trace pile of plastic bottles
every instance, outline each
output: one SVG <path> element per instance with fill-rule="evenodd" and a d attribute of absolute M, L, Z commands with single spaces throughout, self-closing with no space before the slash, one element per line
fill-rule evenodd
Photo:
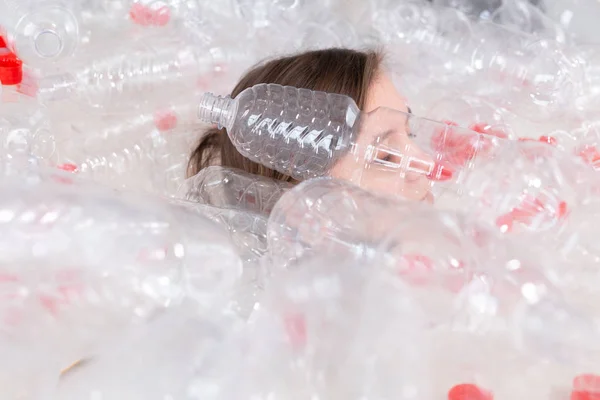
<path fill-rule="evenodd" d="M 0 400 L 393 400 L 600 400 L 600 177 L 600 37 L 597 32 L 600 2 L 580 0 L 0 0 Z M 413 114 L 382 108 L 366 114 L 349 97 L 274 85 L 256 85 L 232 99 L 226 96 L 245 70 L 260 60 L 310 49 L 338 47 L 383 47 L 397 88 L 409 99 Z M 189 155 L 208 125 L 223 126 L 238 151 L 247 158 L 302 182 L 295 185 L 213 165 L 186 179 Z M 400 126 L 411 134 L 411 142 L 392 147 L 363 139 Z M 413 202 L 405 199 L 413 174 L 431 182 L 431 202 Z M 374 171 L 386 177 L 384 192 L 369 186 L 366 177 Z"/>

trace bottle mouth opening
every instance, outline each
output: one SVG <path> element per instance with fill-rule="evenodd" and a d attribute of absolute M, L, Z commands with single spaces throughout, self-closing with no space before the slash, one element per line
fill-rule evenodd
<path fill-rule="evenodd" d="M 11 44 L 10 48 L 26 63 L 37 66 L 46 65 L 48 61 L 66 58 L 72 55 L 78 46 L 79 42 L 79 22 L 77 18 L 69 9 L 58 6 L 49 5 L 35 9 L 21 19 L 12 31 L 10 39 Z"/>
<path fill-rule="evenodd" d="M 60 34 L 54 30 L 48 29 L 44 29 L 39 32 L 33 37 L 34 48 L 39 55 L 44 58 L 50 58 L 57 57 L 64 50 L 64 46 L 63 41 Z"/>

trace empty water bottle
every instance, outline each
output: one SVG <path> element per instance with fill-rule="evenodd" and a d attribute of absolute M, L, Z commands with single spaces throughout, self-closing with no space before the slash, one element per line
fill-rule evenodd
<path fill-rule="evenodd" d="M 62 351 L 63 363 L 74 362 L 108 342 L 126 326 L 144 321 L 187 298 L 202 306 L 211 306 L 231 292 L 241 273 L 241 262 L 225 231 L 200 215 L 147 196 L 122 194 L 59 172 L 37 173 L 2 180 L 3 192 L 11 194 L 3 197 L 0 216 L 1 286 L 5 300 L 0 308 L 2 329 L 26 340 L 36 341 L 43 330 L 45 340 L 52 342 L 53 347 Z"/>
<path fill-rule="evenodd" d="M 240 170 L 226 168 L 218 166 L 212 166 L 202 170 L 194 176 L 188 179 L 180 189 L 179 195 L 187 200 L 221 208 L 233 209 L 255 213 L 262 215 L 268 215 L 284 192 L 292 187 L 291 183 L 286 182 L 246 173 Z"/>
<path fill-rule="evenodd" d="M 357 260 L 378 260 L 380 268 L 389 269 L 396 275 L 417 286 L 427 286 L 431 292 L 433 287 L 441 288 L 448 293 L 460 290 L 468 275 L 478 263 L 478 248 L 465 238 L 475 236 L 476 231 L 468 232 L 461 219 L 450 213 L 439 212 L 428 206 L 378 197 L 348 183 L 329 179 L 319 179 L 305 182 L 283 195 L 269 218 L 267 236 L 270 254 L 277 265 L 292 267 L 299 260 L 319 254 L 336 254 L 340 259 L 345 258 Z"/>
<path fill-rule="evenodd" d="M 4 30 L 0 34 L 5 37 L 10 48 L 23 60 L 32 65 L 41 65 L 48 61 L 54 61 L 71 56 L 77 47 L 79 40 L 79 23 L 68 1 L 60 0 L 1 0 L 0 5 L 0 25 Z"/>
<path fill-rule="evenodd" d="M 563 226 L 569 216 L 570 210 L 576 208 L 590 196 L 594 179 L 592 170 L 582 164 L 577 163 L 570 155 L 562 152 L 550 145 L 539 142 L 511 142 L 511 146 L 505 146 L 494 161 L 482 162 L 478 169 L 469 174 L 464 181 L 465 191 L 469 196 L 463 199 L 462 207 L 469 216 L 483 223 L 490 224 L 505 233 L 547 233 L 553 236 Z"/>
<path fill-rule="evenodd" d="M 203 77 L 217 78 L 214 71 L 219 71 L 221 79 L 232 79 L 231 74 L 235 75 L 237 65 L 248 58 L 247 54 L 237 49 L 203 49 L 191 46 L 177 48 L 169 47 L 155 51 L 135 52 L 131 56 L 120 55 L 97 61 L 77 70 L 59 75 L 45 76 L 37 82 L 38 96 L 42 102 L 47 103 L 64 99 L 72 99 L 93 105 L 121 109 L 124 105 L 137 106 L 148 94 L 159 89 L 162 96 L 170 93 L 174 95 L 187 87 L 201 85 Z"/>
<path fill-rule="evenodd" d="M 239 334 L 239 340 L 233 343 L 229 365 L 234 364 L 238 367 L 233 373 L 228 369 L 217 389 L 223 398 L 232 399 L 247 396 L 262 398 L 268 395 L 293 399 L 310 397 L 359 399 L 368 397 L 401 399 L 428 398 L 432 387 L 421 378 L 427 375 L 431 367 L 428 362 L 426 348 L 419 345 L 423 339 L 423 316 L 418 304 L 403 290 L 403 286 L 386 275 L 373 269 L 371 265 L 343 262 L 331 257 L 323 257 L 308 261 L 295 270 L 285 272 L 275 277 L 248 327 Z"/>

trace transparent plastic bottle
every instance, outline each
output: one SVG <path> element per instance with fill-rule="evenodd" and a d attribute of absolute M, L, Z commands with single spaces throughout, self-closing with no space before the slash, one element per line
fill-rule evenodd
<path fill-rule="evenodd" d="M 38 98 L 44 103 L 65 99 L 72 99 L 106 107 L 120 107 L 137 103 L 151 92 L 161 90 L 161 95 L 170 94 L 174 95 L 183 88 L 198 85 L 202 77 L 213 73 L 217 70 L 222 72 L 221 79 L 228 79 L 227 73 L 235 70 L 234 66 L 248 60 L 246 52 L 235 49 L 205 49 L 186 46 L 182 48 L 170 46 L 153 52 L 135 52 L 131 55 L 120 55 L 94 62 L 77 71 L 56 75 L 43 77 L 37 82 Z M 216 79 L 216 74 L 210 77 Z"/>
<path fill-rule="evenodd" d="M 118 132 L 97 132 L 106 135 L 113 133 L 115 136 L 92 135 L 88 136 L 74 136 L 58 144 L 57 166 L 61 169 L 113 187 L 145 191 L 169 196 L 173 196 L 184 181 L 192 138 L 187 135 L 185 131 L 177 130 L 162 132 L 155 128 L 151 127 L 141 131 L 129 130 Z"/>
<path fill-rule="evenodd" d="M 0 32 L 5 38 L 10 49 L 14 51 L 22 60 L 31 65 L 43 65 L 49 60 L 54 61 L 71 56 L 77 47 L 79 40 L 79 22 L 73 11 L 73 7 L 66 0 L 1 0 L 0 5 L 0 26 L 4 27 L 4 32 Z"/>
<path fill-rule="evenodd" d="M 493 161 L 482 162 L 477 170 L 471 172 L 463 182 L 466 195 L 463 199 L 461 208 L 472 219 L 496 228 L 502 233 L 523 235 L 556 234 L 568 220 L 570 211 L 579 207 L 585 199 L 590 199 L 593 179 L 593 170 L 577 162 L 572 156 L 544 143 L 538 142 L 512 142 L 510 146 L 504 147 Z"/>
<path fill-rule="evenodd" d="M 374 28 L 380 37 L 387 42 L 401 42 L 423 57 L 428 57 L 433 64 L 437 58 L 441 64 L 455 64 L 454 71 L 462 66 L 463 58 L 467 56 L 468 46 L 472 40 L 472 22 L 462 13 L 451 8 L 434 6 L 423 2 L 413 1 L 406 1 L 383 8 L 375 13 Z"/>
<path fill-rule="evenodd" d="M 488 79 L 488 86 L 492 92 L 509 89 L 501 100 L 508 109 L 526 118 L 536 121 L 552 117 L 557 118 L 567 110 L 580 92 L 580 86 L 584 71 L 581 65 L 576 60 L 569 58 L 558 43 L 553 40 L 541 39 L 537 36 L 520 31 L 516 29 L 489 22 L 483 22 L 476 25 L 474 34 L 477 40 L 472 52 L 470 68 L 472 72 L 481 74 Z"/>
<path fill-rule="evenodd" d="M 504 0 L 502 5 L 492 14 L 490 18 L 493 22 L 507 26 L 518 30 L 536 35 L 537 37 L 551 39 L 564 44 L 567 40 L 567 36 L 561 27 L 553 21 L 550 18 L 543 10 L 533 4 L 528 0 Z"/>
<path fill-rule="evenodd" d="M 1 169 L 6 173 L 15 173 L 32 165 L 49 165 L 55 160 L 56 141 L 49 115 L 46 110 L 41 109 L 35 100 L 19 92 L 14 84 L 10 86 L 0 86 L 4 88 L 0 102 L 0 159 Z"/>
<path fill-rule="evenodd" d="M 424 183 L 431 181 L 447 181 L 452 179 L 454 165 L 443 163 L 444 157 L 440 151 L 450 131 L 454 137 L 471 138 L 474 143 L 482 136 L 476 132 L 417 117 L 402 111 L 381 108 L 368 114 L 361 113 L 354 101 L 346 96 L 270 84 L 260 84 L 246 90 L 234 99 L 206 94 L 199 107 L 199 116 L 202 121 L 216 124 L 221 128 L 225 128 L 233 144 L 242 155 L 256 162 L 299 180 L 329 175 L 351 181 L 361 186 L 413 197 L 424 196 Z M 473 152 L 466 158 L 473 159 L 477 152 Z M 393 144 L 388 140 L 392 135 L 395 139 Z M 464 168 L 464 163 L 455 167 Z"/>
<path fill-rule="evenodd" d="M 438 6 L 445 7 L 450 7 L 458 9 L 461 12 L 467 15 L 485 20 L 489 19 L 494 12 L 502 5 L 503 1 L 501 0 L 433 0 L 433 3 Z"/>
<path fill-rule="evenodd" d="M 267 228 L 267 218 L 263 215 L 235 209 L 223 209 L 203 206 L 201 213 L 226 228 L 230 235 L 232 243 L 237 250 L 239 255 L 243 262 L 243 272 L 239 280 L 230 303 L 230 308 L 240 316 L 245 319 L 249 317 L 258 302 L 267 283 L 271 269 L 269 262 L 266 256 L 268 250 L 266 236 Z"/>
<path fill-rule="evenodd" d="M 340 261 L 334 257 L 325 256 L 308 260 L 296 269 L 275 275 L 252 319 L 251 329 L 244 330 L 233 343 L 227 366 L 236 365 L 235 372 L 228 367 L 223 375 L 225 379 L 219 386 L 224 398 L 233 399 L 242 397 L 263 398 L 270 396 L 289 399 L 318 398 L 341 398 L 430 399 L 431 385 L 427 378 L 432 366 L 428 364 L 426 347 L 421 345 L 423 338 L 423 316 L 418 304 L 409 297 L 401 284 L 377 271 L 374 265 Z"/>
<path fill-rule="evenodd" d="M 201 307 L 215 306 L 231 292 L 241 273 L 241 261 L 225 230 L 198 214 L 147 195 L 121 193 L 58 171 L 37 172 L 1 180 L 2 193 L 0 224 L 0 267 L 2 293 L 5 298 L 0 309 L 2 329 L 25 340 L 52 342 L 53 348 L 61 350 L 62 366 L 81 359 L 108 343 L 126 327 L 136 323 L 143 323 L 158 313 L 177 305 L 185 298 Z"/>
<path fill-rule="evenodd" d="M 247 173 L 240 170 L 214 166 L 203 169 L 197 174 L 186 181 L 179 191 L 180 196 L 187 200 L 220 208 L 233 209 L 255 213 L 262 215 L 268 215 L 284 192 L 292 187 L 290 183 Z"/>
<path fill-rule="evenodd" d="M 284 194 L 269 217 L 267 237 L 269 245 L 269 251 L 276 265 L 287 267 L 293 266 L 299 260 L 319 254 L 334 254 L 341 259 L 346 258 L 357 260 L 378 260 L 381 268 L 388 269 L 415 287 L 428 287 L 431 292 L 436 288 L 447 294 L 459 291 L 468 275 L 476 265 L 478 249 L 466 239 L 476 233 L 467 231 L 460 217 L 433 209 L 427 205 L 379 197 L 349 183 L 331 179 L 316 179 L 304 182 Z M 442 316 L 446 309 L 439 304 L 432 304 Z"/>

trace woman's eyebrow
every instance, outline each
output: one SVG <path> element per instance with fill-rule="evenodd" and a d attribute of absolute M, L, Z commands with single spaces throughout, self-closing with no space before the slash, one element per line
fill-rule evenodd
<path fill-rule="evenodd" d="M 408 105 L 407 108 L 407 112 L 408 114 L 412 114 L 412 111 L 410 107 Z"/>
<path fill-rule="evenodd" d="M 375 137 L 372 143 L 374 144 L 372 145 L 376 145 L 377 143 L 385 141 L 386 139 L 394 133 L 397 131 L 394 129 L 389 129 L 382 134 Z"/>

